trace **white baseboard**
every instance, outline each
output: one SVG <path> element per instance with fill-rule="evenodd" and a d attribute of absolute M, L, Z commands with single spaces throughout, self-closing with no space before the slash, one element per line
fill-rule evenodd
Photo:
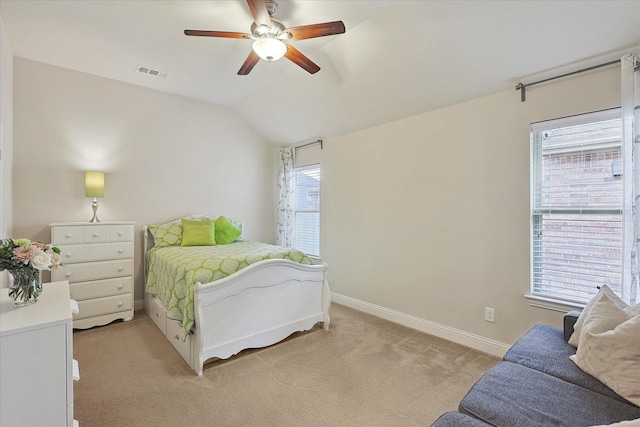
<path fill-rule="evenodd" d="M 144 309 L 144 299 L 140 299 L 138 300 L 134 300 L 134 310 L 140 310 Z"/>
<path fill-rule="evenodd" d="M 331 297 L 334 302 L 381 318 L 432 335 L 502 358 L 509 349 L 510 345 L 477 335 L 410 315 L 343 295 L 332 292 Z"/>

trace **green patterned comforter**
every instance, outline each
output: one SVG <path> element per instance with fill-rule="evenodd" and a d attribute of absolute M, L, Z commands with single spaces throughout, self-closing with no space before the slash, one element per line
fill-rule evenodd
<path fill-rule="evenodd" d="M 204 246 L 189 246 L 185 247 L 177 246 L 155 247 L 148 251 L 147 256 L 148 275 L 145 292 L 157 295 L 168 309 L 167 317 L 182 322 L 182 339 L 184 340 L 194 324 L 194 292 L 196 283 L 209 283 L 223 278 L 234 273 L 251 264 L 268 259 L 286 259 L 305 264 L 313 264 L 310 258 L 300 251 L 290 248 L 276 246 L 258 242 L 236 242 L 226 245 Z"/>

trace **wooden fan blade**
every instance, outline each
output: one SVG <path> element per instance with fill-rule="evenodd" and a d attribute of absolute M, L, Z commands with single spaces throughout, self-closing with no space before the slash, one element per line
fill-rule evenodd
<path fill-rule="evenodd" d="M 190 36 L 218 37 L 227 38 L 249 38 L 250 36 L 249 34 L 237 32 L 216 31 L 196 30 L 185 30 L 183 34 Z"/>
<path fill-rule="evenodd" d="M 240 69 L 237 74 L 240 75 L 248 75 L 252 69 L 253 69 L 260 59 L 260 58 L 252 49 L 250 53 L 248 56 Z"/>
<path fill-rule="evenodd" d="M 264 4 L 264 0 L 247 0 L 247 2 L 255 23 L 258 27 L 264 25 L 270 28 L 272 24 L 266 5 Z"/>
<path fill-rule="evenodd" d="M 287 58 L 301 67 L 307 71 L 311 74 L 314 74 L 320 70 L 320 67 L 316 64 L 294 47 L 290 45 L 287 45 L 287 50 L 285 54 Z"/>
<path fill-rule="evenodd" d="M 343 21 L 334 21 L 332 22 L 295 27 L 286 29 L 285 32 L 292 34 L 290 40 L 299 40 L 332 35 L 345 33 L 346 30 Z"/>

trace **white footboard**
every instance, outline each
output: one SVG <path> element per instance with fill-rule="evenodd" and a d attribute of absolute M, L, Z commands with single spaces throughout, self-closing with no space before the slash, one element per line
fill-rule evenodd
<path fill-rule="evenodd" d="M 295 332 L 311 329 L 317 322 L 324 322 L 324 328 L 328 330 L 329 322 L 330 295 L 327 279 L 327 265 L 303 265 L 288 260 L 272 259 L 253 264 L 233 275 L 213 283 L 197 285 L 195 299 L 195 329 L 191 367 L 201 376 L 205 360 L 215 357 L 225 359 L 245 349 L 265 347 L 277 343 Z"/>

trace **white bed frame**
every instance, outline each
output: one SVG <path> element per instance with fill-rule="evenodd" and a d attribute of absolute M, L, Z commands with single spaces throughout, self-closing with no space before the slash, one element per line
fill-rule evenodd
<path fill-rule="evenodd" d="M 295 332 L 309 330 L 322 321 L 325 330 L 329 329 L 330 293 L 327 278 L 327 264 L 305 265 L 282 259 L 271 259 L 255 263 L 227 277 L 211 283 L 196 283 L 194 300 L 195 326 L 185 342 L 180 337 L 181 323 L 166 317 L 167 309 L 157 296 L 144 292 L 144 309 L 192 369 L 201 377 L 204 365 L 208 359 L 215 358 L 226 359 L 245 349 L 266 347 L 283 340 Z M 144 230 L 144 259 L 145 285 L 147 272 L 146 257 L 147 251 L 153 247 L 153 238 L 145 225 Z"/>

